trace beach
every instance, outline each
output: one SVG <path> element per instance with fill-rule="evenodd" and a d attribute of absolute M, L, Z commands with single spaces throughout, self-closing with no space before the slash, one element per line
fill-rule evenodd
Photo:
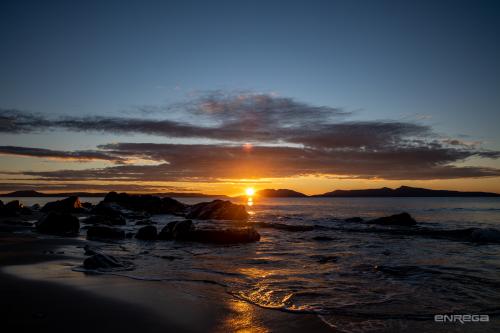
<path fill-rule="evenodd" d="M 70 265 L 82 259 L 64 255 L 59 248 L 82 246 L 81 242 L 64 239 L 39 239 L 34 236 L 14 235 L 10 232 L 1 231 L 0 236 L 0 292 L 1 296 L 0 309 L 4 332 L 23 332 L 33 330 L 40 332 L 110 332 L 287 332 L 291 331 L 302 332 L 306 331 L 323 332 L 331 331 L 320 319 L 313 315 L 298 315 L 265 309 L 228 296 L 221 287 L 208 284 L 188 283 L 170 283 L 139 281 L 123 277 L 104 275 L 87 275 L 83 273 L 70 271 Z"/>

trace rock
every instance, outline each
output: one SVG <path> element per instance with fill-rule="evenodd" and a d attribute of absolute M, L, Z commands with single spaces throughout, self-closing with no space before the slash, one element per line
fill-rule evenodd
<path fill-rule="evenodd" d="M 474 242 L 487 243 L 500 243 L 500 230 L 492 228 L 488 228 L 482 229 L 478 228 L 478 229 L 473 230 L 470 235 L 470 239 Z"/>
<path fill-rule="evenodd" d="M 97 226 L 92 226 L 88 228 L 87 233 L 87 239 L 124 239 L 125 237 L 125 233 L 123 230 L 116 228 L 107 226 L 99 225 L 95 225 Z"/>
<path fill-rule="evenodd" d="M 107 269 L 124 268 L 125 264 L 112 256 L 101 253 L 95 253 L 89 257 L 84 260 L 83 264 L 84 268 L 89 269 Z"/>
<path fill-rule="evenodd" d="M 366 223 L 370 224 L 389 225 L 411 226 L 415 225 L 417 223 L 416 222 L 408 213 L 404 212 L 399 214 L 383 217 L 367 221 Z"/>
<path fill-rule="evenodd" d="M 186 217 L 190 219 L 207 219 L 230 220 L 246 220 L 249 216 L 244 205 L 234 204 L 229 201 L 219 200 L 215 200 L 210 202 L 204 202 L 193 205 L 188 208 L 188 212 Z"/>
<path fill-rule="evenodd" d="M 85 253 L 83 253 L 87 256 L 89 256 L 99 253 L 97 249 L 89 245 L 85 245 L 84 247 Z"/>
<path fill-rule="evenodd" d="M 291 225 L 280 223 L 260 222 L 256 222 L 252 224 L 254 225 L 263 228 L 270 228 L 275 229 L 284 230 L 292 232 L 297 232 L 310 231 L 314 230 L 314 226 L 304 225 Z"/>
<path fill-rule="evenodd" d="M 208 243 L 225 244 L 247 243 L 259 241 L 260 239 L 260 235 L 254 228 L 250 227 L 245 227 L 243 228 L 219 229 L 196 229 L 190 232 L 189 232 L 187 240 L 192 241 Z"/>
<path fill-rule="evenodd" d="M 117 221 L 121 220 L 125 221 L 125 217 L 124 216 L 120 210 L 120 206 L 117 205 L 112 203 L 102 201 L 94 207 L 91 211 L 91 214 L 100 215 L 105 216 Z"/>
<path fill-rule="evenodd" d="M 166 240 L 178 239 L 177 240 L 187 239 L 189 234 L 194 228 L 193 224 L 191 220 L 185 220 L 181 221 L 174 221 L 167 224 L 160 232 L 157 239 Z"/>
<path fill-rule="evenodd" d="M 147 212 L 153 214 L 180 214 L 184 212 L 186 205 L 174 199 L 166 197 L 162 198 L 151 195 L 136 195 L 124 193 L 109 192 L 104 198 L 104 202 L 111 202 L 116 203 L 125 208 L 130 210 Z"/>
<path fill-rule="evenodd" d="M 43 212 L 49 212 L 54 211 L 62 213 L 82 213 L 86 211 L 82 206 L 78 197 L 74 196 L 71 196 L 65 199 L 52 202 L 47 202 L 41 210 Z"/>
<path fill-rule="evenodd" d="M 84 208 L 89 210 L 93 208 L 95 206 L 92 203 L 88 202 L 84 202 L 80 204 L 82 205 L 81 206 Z"/>
<path fill-rule="evenodd" d="M 87 224 L 94 224 L 94 225 L 98 224 L 105 225 L 125 225 L 126 221 L 124 217 L 118 216 L 115 217 L 111 216 L 97 215 L 93 215 L 83 220 L 82 223 Z"/>
<path fill-rule="evenodd" d="M 343 221 L 347 222 L 362 222 L 364 221 L 363 218 L 359 217 L 350 217 L 352 218 L 348 218 Z"/>
<path fill-rule="evenodd" d="M 74 216 L 70 214 L 66 213 L 50 212 L 49 214 L 42 218 L 36 223 L 36 230 L 42 233 L 57 234 L 69 234 L 74 235 L 78 234 L 80 226 L 78 219 Z"/>
<path fill-rule="evenodd" d="M 37 203 L 31 206 L 32 211 L 33 210 L 40 210 L 41 206 Z"/>
<path fill-rule="evenodd" d="M 0 200 L 0 211 L 4 206 L 4 204 L 2 200 Z"/>
<path fill-rule="evenodd" d="M 19 201 L 20 200 L 13 200 L 6 204 L 2 204 L 2 206 L 0 210 L 0 215 L 2 216 L 6 216 L 11 217 L 19 215 L 23 206 Z"/>
<path fill-rule="evenodd" d="M 156 226 L 149 225 L 141 228 L 140 228 L 135 236 L 135 238 L 143 240 L 156 240 L 158 235 Z"/>

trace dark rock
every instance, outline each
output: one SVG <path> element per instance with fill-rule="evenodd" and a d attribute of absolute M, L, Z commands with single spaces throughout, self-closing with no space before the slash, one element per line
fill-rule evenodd
<path fill-rule="evenodd" d="M 97 225 L 95 224 L 108 225 L 126 225 L 126 219 L 120 216 L 110 216 L 98 215 L 94 215 L 82 220 L 82 223 L 87 224 L 92 224 Z"/>
<path fill-rule="evenodd" d="M 80 204 L 82 205 L 81 206 L 84 208 L 85 208 L 89 210 L 93 208 L 95 206 L 92 203 L 88 202 L 84 202 Z"/>
<path fill-rule="evenodd" d="M 140 228 L 135 236 L 137 239 L 146 240 L 156 240 L 158 236 L 157 228 L 155 226 L 149 225 L 141 228 Z"/>
<path fill-rule="evenodd" d="M 242 228 L 220 229 L 196 229 L 190 232 L 188 236 L 187 240 L 191 241 L 208 243 L 225 244 L 248 243 L 252 242 L 256 242 L 260 240 L 260 235 L 254 228 L 250 227 L 246 227 Z"/>
<path fill-rule="evenodd" d="M 353 217 L 345 219 L 345 222 L 362 222 L 364 221 L 363 218 L 359 217 Z"/>
<path fill-rule="evenodd" d="M 186 205 L 174 199 L 166 197 L 162 198 L 157 196 L 149 195 L 136 195 L 124 193 L 109 192 L 104 198 L 104 202 L 109 202 L 116 203 L 125 208 L 130 210 L 147 212 L 153 214 L 180 214 L 184 212 Z"/>
<path fill-rule="evenodd" d="M 92 247 L 89 245 L 85 245 L 84 247 L 85 253 L 83 253 L 87 256 L 89 256 L 99 253 L 99 252 L 96 248 Z"/>
<path fill-rule="evenodd" d="M 294 232 L 310 231 L 314 230 L 314 226 L 304 225 L 291 225 L 280 223 L 260 222 L 256 222 L 252 224 L 254 225 L 263 228 L 269 228 L 283 230 Z"/>
<path fill-rule="evenodd" d="M 112 269 L 121 268 L 125 267 L 125 264 L 112 256 L 101 253 L 95 253 L 89 257 L 84 260 L 83 264 L 84 268 L 89 269 Z"/>
<path fill-rule="evenodd" d="M 416 222 L 408 213 L 404 212 L 399 214 L 383 217 L 367 221 L 366 223 L 370 224 L 389 225 L 411 226 L 415 225 L 417 223 Z"/>
<path fill-rule="evenodd" d="M 189 207 L 186 217 L 190 219 L 207 219 L 230 220 L 246 220 L 249 216 L 244 205 L 234 204 L 230 201 L 218 200 L 213 200 L 215 201 L 199 203 Z"/>
<path fill-rule="evenodd" d="M 178 239 L 177 240 L 187 239 L 190 232 L 194 230 L 194 226 L 191 220 L 185 220 L 181 221 L 174 221 L 167 224 L 160 232 L 157 239 L 166 240 Z"/>
<path fill-rule="evenodd" d="M 470 239 L 474 242 L 485 243 L 500 243 L 500 230 L 492 228 L 487 228 L 483 229 L 477 228 L 477 229 L 472 231 L 470 235 Z"/>
<path fill-rule="evenodd" d="M 74 196 L 71 196 L 65 199 L 47 203 L 41 210 L 43 212 L 49 212 L 54 211 L 62 213 L 82 213 L 86 211 L 82 206 L 78 197 Z"/>
<path fill-rule="evenodd" d="M 121 220 L 125 221 L 125 217 L 124 216 L 120 210 L 121 207 L 115 204 L 101 201 L 101 202 L 96 205 L 91 211 L 92 214 L 105 216 L 113 219 L 117 221 Z"/>
<path fill-rule="evenodd" d="M 41 206 L 37 203 L 31 206 L 32 211 L 33 210 L 40 210 Z"/>
<path fill-rule="evenodd" d="M 0 209 L 0 215 L 9 217 L 18 216 L 21 212 L 23 205 L 18 201 L 20 200 L 13 200 L 8 203 L 3 205 Z"/>
<path fill-rule="evenodd" d="M 124 239 L 125 237 L 125 233 L 123 230 L 116 228 L 107 226 L 97 225 L 96 226 L 92 226 L 88 228 L 87 233 L 87 239 Z"/>
<path fill-rule="evenodd" d="M 36 230 L 42 233 L 57 234 L 69 234 L 74 235 L 78 234 L 80 226 L 78 219 L 74 216 L 70 214 L 66 213 L 50 212 L 49 214 L 42 218 L 36 223 Z"/>

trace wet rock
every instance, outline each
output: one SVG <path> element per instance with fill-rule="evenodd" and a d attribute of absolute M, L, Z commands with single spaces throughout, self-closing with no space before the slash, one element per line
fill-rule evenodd
<path fill-rule="evenodd" d="M 157 228 L 155 226 L 149 225 L 141 228 L 140 228 L 135 236 L 137 239 L 146 240 L 156 240 L 158 236 Z"/>
<path fill-rule="evenodd" d="M 187 239 L 190 232 L 194 230 L 194 226 L 191 220 L 185 220 L 181 221 L 174 221 L 167 224 L 160 232 L 157 239 L 166 240 L 178 239 L 177 240 Z"/>
<path fill-rule="evenodd" d="M 228 244 L 247 243 L 256 242 L 260 240 L 260 235 L 254 228 L 250 227 L 246 227 L 242 228 L 220 229 L 196 229 L 190 232 L 188 236 L 187 240 L 191 241 L 209 243 L 224 244 Z"/>
<path fill-rule="evenodd" d="M 116 228 L 107 226 L 99 225 L 95 225 L 97 226 L 92 226 L 88 228 L 87 233 L 87 239 L 124 239 L 125 237 L 125 233 L 123 230 Z"/>
<path fill-rule="evenodd" d="M 89 245 L 85 245 L 84 247 L 85 253 L 83 253 L 87 256 L 89 256 L 99 253 L 99 251 L 95 248 Z"/>
<path fill-rule="evenodd" d="M 77 235 L 79 231 L 80 225 L 78 219 L 74 216 L 67 213 L 51 212 L 42 218 L 36 223 L 36 230 L 42 233 L 57 234 L 62 234 Z"/>
<path fill-rule="evenodd" d="M 18 216 L 21 212 L 21 208 L 22 210 L 23 206 L 19 201 L 20 200 L 13 200 L 6 204 L 2 204 L 0 207 L 0 216 L 5 216 L 9 217 Z"/>
<path fill-rule="evenodd" d="M 40 210 L 41 206 L 37 203 L 31 206 L 32 211 L 33 210 Z"/>
<path fill-rule="evenodd" d="M 201 203 L 190 206 L 187 210 L 188 210 L 186 217 L 190 219 L 207 219 L 230 220 L 243 220 L 248 219 L 249 216 L 244 205 L 234 204 L 230 201 L 218 200 L 213 200 L 215 201 Z"/>
<path fill-rule="evenodd" d="M 125 225 L 126 223 L 126 219 L 121 216 L 110 216 L 98 215 L 94 215 L 82 220 L 82 223 L 86 224 L 90 224 L 97 225 L 95 224 L 108 225 Z"/>
<path fill-rule="evenodd" d="M 101 253 L 95 253 L 89 257 L 84 260 L 83 264 L 84 268 L 89 269 L 105 269 L 103 270 L 110 269 L 121 268 L 125 267 L 125 263 L 124 263 L 117 259 L 112 256 Z"/>
<path fill-rule="evenodd" d="M 92 203 L 88 202 L 84 202 L 80 204 L 82 205 L 81 206 L 84 208 L 89 210 L 93 208 L 95 206 Z"/>
<path fill-rule="evenodd" d="M 478 229 L 473 230 L 470 235 L 470 239 L 474 242 L 485 243 L 500 243 L 500 230 L 499 230 L 492 228 L 488 228 L 482 229 L 478 228 Z"/>
<path fill-rule="evenodd" d="M 118 204 L 123 207 L 130 210 L 147 212 L 151 214 L 180 214 L 184 212 L 186 205 L 174 199 L 166 197 L 162 198 L 157 196 L 149 195 L 136 195 L 124 193 L 109 192 L 104 198 L 104 202 L 110 202 Z"/>
<path fill-rule="evenodd" d="M 355 223 L 358 222 L 362 222 L 364 221 L 363 218 L 359 217 L 350 217 L 352 218 L 348 218 L 343 221 L 347 222 L 351 222 Z"/>
<path fill-rule="evenodd" d="M 416 221 L 412 218 L 410 214 L 409 214 L 405 212 L 403 213 L 397 214 L 389 216 L 379 218 L 367 221 L 366 223 L 370 224 L 389 225 L 410 226 L 416 225 Z"/>
<path fill-rule="evenodd" d="M 125 221 L 125 217 L 122 213 L 120 209 L 121 209 L 121 207 L 115 204 L 101 201 L 101 202 L 94 207 L 91 211 L 92 214 L 104 216 L 111 218 L 118 221 L 121 220 Z"/>
<path fill-rule="evenodd" d="M 65 199 L 46 203 L 41 210 L 43 212 L 49 212 L 53 211 L 61 213 L 82 213 L 86 211 L 82 206 L 80 201 L 78 197 L 74 196 L 71 196 Z"/>
<path fill-rule="evenodd" d="M 279 223 L 263 222 L 255 222 L 257 223 L 253 223 L 253 225 L 263 228 L 269 228 L 281 230 L 284 230 L 292 232 L 297 232 L 310 231 L 314 230 L 314 226 L 304 225 L 292 225 Z"/>

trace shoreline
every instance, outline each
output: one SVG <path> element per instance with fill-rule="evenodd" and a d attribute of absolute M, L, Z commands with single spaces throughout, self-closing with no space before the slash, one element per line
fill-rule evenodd
<path fill-rule="evenodd" d="M 73 271 L 70 267 L 81 261 L 80 257 L 60 252 L 61 248 L 84 246 L 85 240 L 58 238 L 44 239 L 29 235 L 0 232 L 0 272 L 2 301 L 0 307 L 6 332 L 35 329 L 39 332 L 67 332 L 70 327 L 73 332 L 106 331 L 132 332 L 139 330 L 146 332 L 210 332 L 233 331 L 272 332 L 297 332 L 302 331 L 330 332 L 334 331 L 316 315 L 287 313 L 276 310 L 262 308 L 228 295 L 222 287 L 191 282 L 169 282 L 139 281 L 120 276 L 87 274 Z"/>

